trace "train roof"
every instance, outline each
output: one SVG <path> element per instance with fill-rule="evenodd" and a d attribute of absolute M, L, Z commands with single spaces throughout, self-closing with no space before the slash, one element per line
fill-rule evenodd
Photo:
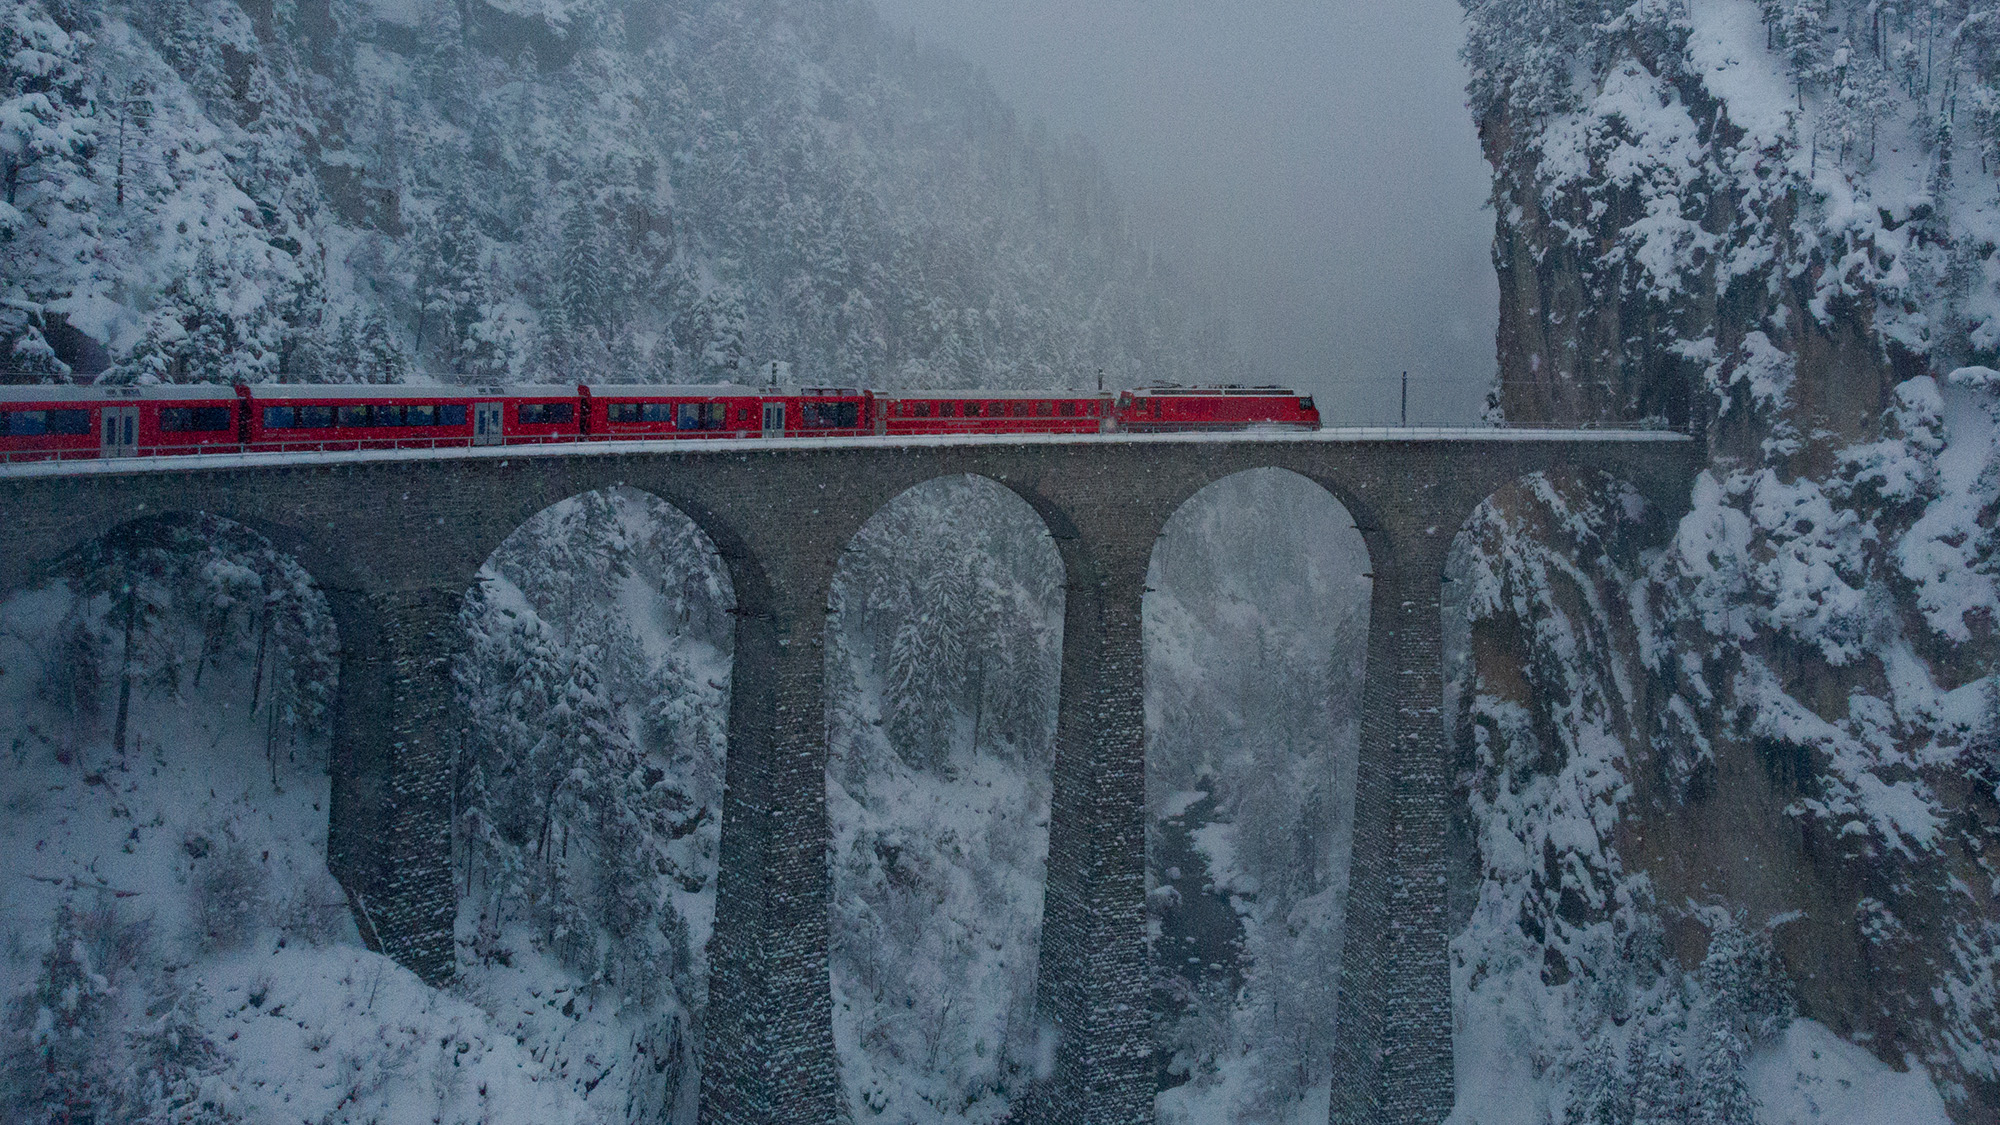
<path fill-rule="evenodd" d="M 1204 386 L 1189 386 L 1167 385 L 1137 388 L 1130 392 L 1136 395 L 1171 395 L 1285 397 L 1305 397 L 1305 393 L 1288 387 L 1273 385 L 1249 386 L 1238 384 L 1223 384 Z"/>
<path fill-rule="evenodd" d="M 135 401 L 235 400 L 237 396 L 234 387 L 218 384 L 165 384 L 144 386 L 121 384 L 49 384 L 45 385 L 0 385 L 0 404 L 19 403 L 69 403 L 90 404 Z"/>
<path fill-rule="evenodd" d="M 892 392 L 878 392 L 878 397 L 893 399 L 954 400 L 970 399 L 981 400 L 1026 400 L 1093 399 L 1110 397 L 1114 392 L 1083 389 L 1021 390 L 993 390 L 972 389 L 968 390 L 916 390 Z"/>
<path fill-rule="evenodd" d="M 575 398 L 576 392 L 574 386 L 563 384 L 545 384 L 477 387 L 431 384 L 256 384 L 249 387 L 252 397 L 261 400 L 320 400 L 410 398 L 471 401 L 499 397 L 524 398 Z"/>
<path fill-rule="evenodd" d="M 765 393 L 746 386 L 731 384 L 672 385 L 668 384 L 624 384 L 620 385 L 587 385 L 585 389 L 591 397 L 612 399 L 631 398 L 691 397 L 695 398 L 744 397 L 759 397 Z"/>

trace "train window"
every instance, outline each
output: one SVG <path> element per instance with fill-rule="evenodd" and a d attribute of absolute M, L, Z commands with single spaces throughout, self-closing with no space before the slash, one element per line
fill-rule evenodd
<path fill-rule="evenodd" d="M 92 433 L 90 411 L 81 409 L 57 409 L 53 410 L 30 410 L 0 411 L 0 433 L 8 436 L 81 435 Z"/>
<path fill-rule="evenodd" d="M 574 418 L 574 406 L 570 403 L 530 403 L 519 405 L 517 417 L 519 422 L 524 425 L 545 424 L 569 424 Z"/>
<path fill-rule="evenodd" d="M 931 416 L 931 404 L 927 402 L 914 403 L 914 416 L 921 418 L 927 418 Z"/>
<path fill-rule="evenodd" d="M 411 426 L 438 426 L 438 406 L 429 404 L 408 406 L 405 418 L 405 424 Z"/>
<path fill-rule="evenodd" d="M 607 405 L 607 413 L 608 421 L 612 423 L 638 423 L 641 419 L 642 404 L 614 402 Z"/>
<path fill-rule="evenodd" d="M 406 407 L 399 404 L 378 404 L 373 407 L 372 425 L 379 427 L 398 427 L 408 424 L 406 420 Z"/>
<path fill-rule="evenodd" d="M 49 411 L 48 430 L 51 434 L 72 435 L 86 435 L 92 433 L 90 411 L 82 409 L 59 409 Z"/>
<path fill-rule="evenodd" d="M 1075 415 L 1076 409 L 1076 403 L 1065 401 L 1059 404 L 1059 413 L 1065 417 L 1070 417 Z"/>
<path fill-rule="evenodd" d="M 1053 404 L 1046 401 L 1035 403 L 1035 414 L 1039 417 L 1051 417 Z"/>
<path fill-rule="evenodd" d="M 0 413 L 0 420 L 4 420 L 4 431 L 7 436 L 39 436 L 47 432 L 47 412 L 38 410 L 18 410 Z"/>
<path fill-rule="evenodd" d="M 965 416 L 969 418 L 978 417 L 980 413 L 980 403 L 973 401 L 968 401 L 964 405 Z"/>
<path fill-rule="evenodd" d="M 714 430 L 724 428 L 727 422 L 728 409 L 725 403 L 684 403 L 678 407 L 677 428 L 681 430 Z"/>
<path fill-rule="evenodd" d="M 802 403 L 802 426 L 810 428 L 853 428 L 859 424 L 859 403 Z"/>
<path fill-rule="evenodd" d="M 308 405 L 297 408 L 297 428 L 320 429 L 333 427 L 335 423 L 335 408 L 329 405 Z"/>
<path fill-rule="evenodd" d="M 366 405 L 343 405 L 338 408 L 338 425 L 344 427 L 365 427 L 370 425 L 370 408 Z"/>
<path fill-rule="evenodd" d="M 263 426 L 267 429 L 283 429 L 296 428 L 297 409 L 292 407 L 274 407 L 266 406 L 263 411 Z"/>
<path fill-rule="evenodd" d="M 1028 414 L 1028 404 L 1024 402 L 1013 402 L 1010 413 L 1015 417 L 1026 417 Z"/>
<path fill-rule="evenodd" d="M 444 404 L 439 407 L 439 425 L 448 426 L 462 426 L 466 424 L 467 418 L 467 407 L 463 404 Z"/>
<path fill-rule="evenodd" d="M 1298 399 L 1298 407 L 1301 412 L 1311 411 L 1314 407 L 1313 399 L 1309 396 Z"/>
<path fill-rule="evenodd" d="M 165 432 L 227 432 L 232 426 L 232 410 L 228 407 L 163 407 L 160 412 L 160 429 Z"/>
<path fill-rule="evenodd" d="M 939 404 L 939 417 L 953 417 L 957 412 L 956 404 L 949 402 L 943 402 Z"/>

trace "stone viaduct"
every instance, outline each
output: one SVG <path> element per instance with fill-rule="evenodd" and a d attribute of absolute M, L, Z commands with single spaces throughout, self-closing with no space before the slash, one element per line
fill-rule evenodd
<path fill-rule="evenodd" d="M 846 1117 L 830 1023 L 823 635 L 830 582 L 843 551 L 868 518 L 905 489 L 948 474 L 980 474 L 1016 492 L 1042 516 L 1066 567 L 1066 610 L 1038 1004 L 1059 1029 L 1054 1073 L 1024 1117 L 1063 1125 L 1148 1123 L 1154 1102 L 1146 947 L 1142 603 L 1150 554 L 1169 517 L 1202 487 L 1245 469 L 1282 467 L 1319 483 L 1344 505 L 1362 532 L 1374 569 L 1332 1122 L 1440 1122 L 1453 1104 L 1452 1017 L 1443 882 L 1450 771 L 1442 724 L 1440 579 L 1452 538 L 1482 499 L 1521 475 L 1558 467 L 1615 474 L 1676 515 L 1699 459 L 1693 443 L 1664 433 L 1461 431 L 1143 437 L 1004 437 L 892 443 L 884 439 L 530 447 L 414 453 L 218 456 L 0 468 L 0 503 L 9 532 L 0 554 L 0 592 L 36 582 L 82 546 L 137 519 L 205 511 L 246 524 L 298 558 L 329 597 L 342 644 L 328 854 L 369 942 L 434 983 L 454 972 L 448 770 L 461 730 L 451 673 L 461 602 L 482 563 L 520 524 L 558 500 L 621 483 L 656 495 L 695 520 L 719 550 L 738 603 L 709 1010 L 704 1031 L 703 1122 L 833 1124 Z"/>

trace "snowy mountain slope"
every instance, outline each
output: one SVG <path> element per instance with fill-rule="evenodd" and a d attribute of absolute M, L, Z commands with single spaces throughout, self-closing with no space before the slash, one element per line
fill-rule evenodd
<path fill-rule="evenodd" d="M 1635 508 L 1615 482 L 1529 483 L 1495 499 L 1463 541 L 1470 628 L 1457 731 L 1469 804 L 1464 928 L 1453 944 L 1463 995 L 1461 1112 L 1472 1120 L 1837 1120 L 1875 1104 L 1932 1117 L 1884 1067 L 1919 1067 L 1956 1121 L 1989 1121 L 2000 1104 L 1995 968 L 2000 961 L 2000 771 L 1992 752 L 1994 379 L 1983 367 L 1996 341 L 1994 67 L 1986 6 L 1960 3 L 1927 8 L 1723 0 L 1611 7 L 1497 0 L 1469 5 L 1473 103 L 1493 166 L 1503 301 L 1496 411 L 1542 422 L 1658 418 L 1694 428 L 1711 459 L 1677 528 Z M 1479 1079 L 1505 1061 L 1538 1092 L 1531 1110 Z M 1875 1070 L 1855 1055 L 1802 1057 L 1799 1043 L 1834 1034 L 1878 1058 Z M 1824 1065 L 1872 1091 L 1841 1110 Z M 1657 1085 L 1663 1065 L 1703 1092 L 1691 1101 Z M 1717 949 L 1759 970 L 1724 974 Z"/>
<path fill-rule="evenodd" d="M 594 1111 L 616 1121 L 692 1121 L 699 1087 L 698 1025 L 706 999 L 706 948 L 714 917 L 733 601 L 720 560 L 691 521 L 645 493 L 619 489 L 567 499 L 531 519 L 498 548 L 460 614 L 471 640 L 459 664 L 459 683 L 471 731 L 458 774 L 461 991 L 492 1011 L 520 1019 L 516 1033 L 542 1042 L 542 1063 L 588 1082 Z"/>
<path fill-rule="evenodd" d="M 803 381 L 879 385 L 1079 386 L 1104 367 L 1114 382 L 1186 375 L 1221 363 L 1220 336 L 1189 315 L 1173 279 L 1140 248 L 1089 153 L 1019 123 L 963 63 L 896 41 L 861 0 L 806 4 L 775 0 L 504 2 L 497 0 L 120 0 L 8 0 L 0 6 L 0 234 L 8 379 L 110 371 L 113 378 L 387 381 L 440 378 L 687 382 L 746 376 L 762 360 L 786 360 Z"/>
<path fill-rule="evenodd" d="M 344 896 L 325 868 L 326 722 L 337 642 L 324 606 L 303 573 L 250 534 L 221 522 L 142 526 L 79 561 L 65 582 L 10 598 L 0 609 L 0 706 L 7 752 L 0 848 L 5 853 L 5 1021 L 0 1026 L 0 1101 L 9 1119 L 38 1120 L 55 1111 L 141 1121 L 690 1121 L 704 947 L 712 913 L 722 714 L 727 687 L 727 589 L 693 527 L 653 503 L 623 493 L 567 501 L 505 544 L 469 604 L 473 638 L 461 673 L 473 722 L 460 785 L 461 977 L 443 992 L 362 947 Z M 550 761 L 582 795 L 550 801 L 552 847 L 536 848 L 519 799 Z M 487 706 L 496 680 L 516 695 L 541 689 L 581 721 L 539 723 L 521 744 L 526 706 Z"/>
<path fill-rule="evenodd" d="M 7 752 L 0 831 L 8 944 L 0 969 L 9 1006 L 0 1038 L 0 1101 L 9 1120 L 47 1120 L 51 1113 L 147 1122 L 394 1119 L 596 1121 L 576 1087 L 500 1014 L 435 991 L 395 964 L 362 948 L 342 893 L 324 866 L 327 788 L 323 709 L 332 642 L 324 605 L 299 572 L 238 529 L 207 525 L 163 550 L 111 550 L 70 579 L 0 604 L 0 706 Z"/>

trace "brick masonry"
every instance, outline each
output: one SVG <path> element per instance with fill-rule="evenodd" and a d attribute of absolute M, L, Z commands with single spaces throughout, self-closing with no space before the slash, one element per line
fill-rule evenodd
<path fill-rule="evenodd" d="M 141 462 L 62 475 L 42 469 L 0 469 L 0 503 L 12 531 L 0 555 L 0 591 L 34 583 L 80 547 L 137 518 L 206 512 L 243 522 L 298 558 L 328 595 L 342 644 L 328 855 L 370 943 L 437 984 L 453 974 L 449 773 L 463 733 L 449 668 L 462 640 L 455 617 L 480 565 L 513 529 L 560 499 L 621 483 L 653 493 L 689 515 L 716 544 L 738 601 L 710 1006 L 704 1029 L 702 1120 L 721 1124 L 848 1121 L 833 1047 L 829 982 L 824 649 L 827 591 L 840 555 L 868 517 L 906 489 L 939 476 L 981 474 L 1017 492 L 1043 517 L 1066 565 L 1067 596 L 1038 1008 L 1055 1038 L 1054 1074 L 1024 1102 L 1021 1118 L 1056 1125 L 1138 1123 L 1152 1120 L 1145 902 L 1142 596 L 1152 546 L 1176 509 L 1204 486 L 1248 468 L 1286 468 L 1321 484 L 1349 510 L 1367 543 L 1374 575 L 1332 1123 L 1439 1122 L 1451 1108 L 1453 1081 L 1443 862 L 1450 774 L 1442 729 L 1439 588 L 1450 540 L 1483 497 L 1524 474 L 1559 467 L 1613 473 L 1672 511 L 1683 503 L 1698 459 L 1691 443 L 1558 433 L 1502 441 L 1470 432 L 1462 438 L 987 440 L 944 446 L 843 443 L 467 451 L 463 456 L 318 462 Z"/>

